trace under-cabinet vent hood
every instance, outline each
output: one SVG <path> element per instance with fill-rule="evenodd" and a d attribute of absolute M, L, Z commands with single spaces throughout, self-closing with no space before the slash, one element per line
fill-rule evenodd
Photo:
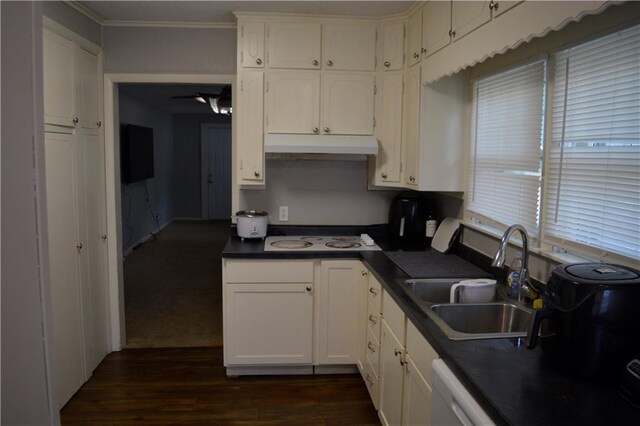
<path fill-rule="evenodd" d="M 345 136 L 323 135 L 304 135 L 282 134 L 267 134 L 265 137 L 265 153 L 315 154 L 354 154 L 375 155 L 378 151 L 378 145 L 375 136 Z"/>

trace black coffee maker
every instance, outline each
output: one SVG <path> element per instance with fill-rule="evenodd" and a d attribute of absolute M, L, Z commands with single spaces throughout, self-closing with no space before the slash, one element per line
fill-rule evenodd
<path fill-rule="evenodd" d="M 389 211 L 389 234 L 391 238 L 397 241 L 426 241 L 426 222 L 431 210 L 429 201 L 425 194 L 413 191 L 407 191 L 399 194 L 393 199 Z"/>

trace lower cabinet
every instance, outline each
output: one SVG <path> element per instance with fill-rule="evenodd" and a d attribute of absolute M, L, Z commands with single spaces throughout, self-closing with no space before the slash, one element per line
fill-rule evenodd
<path fill-rule="evenodd" d="M 380 392 L 379 415 L 381 421 L 383 425 L 398 425 L 401 423 L 402 411 L 403 384 L 405 372 L 404 349 L 404 345 L 393 332 L 383 318 L 382 325 L 380 374 Z"/>

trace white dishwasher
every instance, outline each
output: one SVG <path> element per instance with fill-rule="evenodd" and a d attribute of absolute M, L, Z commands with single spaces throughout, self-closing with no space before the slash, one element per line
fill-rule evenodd
<path fill-rule="evenodd" d="M 463 385 L 441 359 L 437 359 L 432 362 L 432 377 L 433 385 L 431 418 L 433 426 L 439 426 L 462 425 L 466 426 L 477 425 L 494 425 L 494 423 L 487 415 Z"/>

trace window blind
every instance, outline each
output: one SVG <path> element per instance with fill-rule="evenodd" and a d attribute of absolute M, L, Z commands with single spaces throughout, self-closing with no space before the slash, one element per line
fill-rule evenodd
<path fill-rule="evenodd" d="M 551 138 L 547 147 L 544 232 L 543 237 L 554 243 L 591 246 L 636 259 L 640 258 L 640 26 L 635 26 L 554 54 Z"/>
<path fill-rule="evenodd" d="M 542 165 L 542 147 L 544 120 L 545 73 L 546 61 L 541 59 L 492 75 L 478 78 L 473 82 L 471 151 L 469 191 L 467 210 L 490 218 L 504 225 L 522 224 L 532 236 L 538 234 L 541 169 Z"/>

